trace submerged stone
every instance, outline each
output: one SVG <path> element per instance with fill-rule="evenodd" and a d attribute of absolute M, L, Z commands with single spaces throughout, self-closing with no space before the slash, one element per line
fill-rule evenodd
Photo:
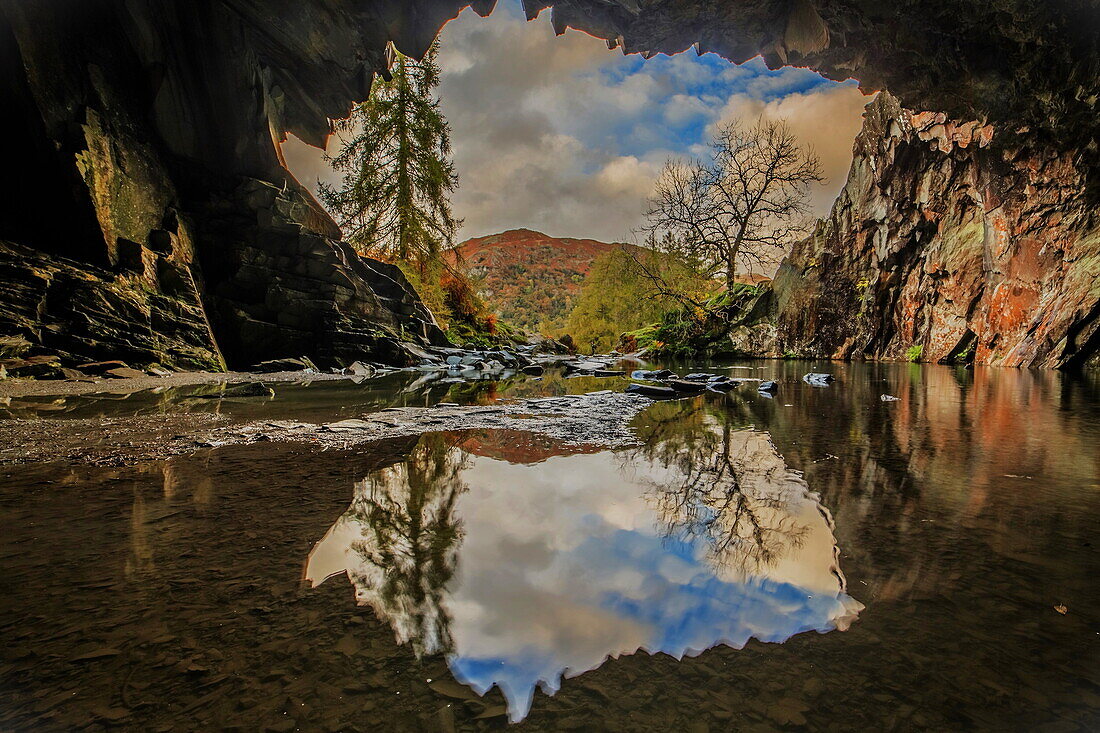
<path fill-rule="evenodd" d="M 725 380 L 723 381 L 711 381 L 706 384 L 706 388 L 709 390 L 719 392 L 727 392 L 732 390 L 739 386 L 739 383 L 731 380 Z"/>
<path fill-rule="evenodd" d="M 630 375 L 632 379 L 640 379 L 658 381 L 674 377 L 675 373 L 667 369 L 660 370 L 634 370 Z"/>
<path fill-rule="evenodd" d="M 196 398 L 205 399 L 249 398 L 252 397 L 275 397 L 274 390 L 269 387 L 262 382 L 251 382 L 244 384 L 230 386 L 218 393 L 197 395 Z"/>
<path fill-rule="evenodd" d="M 826 387 L 835 380 L 834 376 L 832 374 L 822 373 L 809 373 L 803 376 L 803 381 L 808 384 L 815 387 Z"/>
<path fill-rule="evenodd" d="M 659 399 L 673 399 L 680 396 L 677 391 L 669 387 L 633 383 L 624 388 L 626 393 L 643 395 L 644 396 Z"/>
<path fill-rule="evenodd" d="M 687 393 L 698 393 L 706 390 L 706 385 L 699 382 L 695 382 L 679 379 L 671 379 L 666 381 L 667 385 L 678 392 Z"/>

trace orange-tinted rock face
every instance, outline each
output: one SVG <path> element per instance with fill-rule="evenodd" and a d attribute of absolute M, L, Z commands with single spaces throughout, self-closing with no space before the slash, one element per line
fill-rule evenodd
<path fill-rule="evenodd" d="M 868 107 L 849 178 L 830 215 L 813 236 L 799 243 L 780 269 L 776 282 L 779 304 L 779 350 L 834 357 L 910 358 L 919 346 L 922 361 L 972 361 L 1009 366 L 1073 367 L 1095 357 L 1100 339 L 1100 227 L 1087 197 L 1084 172 L 1075 167 L 1075 153 L 1019 143 L 1009 134 L 1000 141 L 989 126 L 948 121 L 942 114 L 910 113 L 885 93 Z"/>

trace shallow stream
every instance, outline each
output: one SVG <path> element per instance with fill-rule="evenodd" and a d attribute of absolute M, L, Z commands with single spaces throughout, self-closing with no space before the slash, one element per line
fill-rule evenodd
<path fill-rule="evenodd" d="M 302 444 L 240 444 L 112 469 L 57 461 L 0 466 L 0 561 L 7 587 L 0 601 L 0 729 L 478 730 L 511 726 L 516 730 L 1095 730 L 1100 722 L 1100 376 L 984 368 L 759 361 L 679 367 L 780 382 L 774 398 L 751 385 L 652 405 L 635 419 L 636 446 L 612 449 L 508 429 L 428 433 L 341 451 Z M 465 404 L 622 388 L 628 380 L 582 376 L 441 386 L 403 373 L 377 380 L 275 386 L 274 399 L 206 400 L 195 396 L 210 386 L 138 394 L 12 400 L 7 415 L 55 420 L 217 410 L 240 422 L 280 418 L 322 423 L 395 406 Z M 816 388 L 799 380 L 806 371 L 831 371 L 837 382 Z"/>

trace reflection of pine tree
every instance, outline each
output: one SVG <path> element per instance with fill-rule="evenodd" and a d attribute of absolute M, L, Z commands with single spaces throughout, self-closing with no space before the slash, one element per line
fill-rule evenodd
<path fill-rule="evenodd" d="M 353 543 L 352 548 L 363 561 L 348 570 L 360 601 L 370 604 L 380 616 L 389 620 L 400 642 L 411 642 L 418 655 L 449 651 L 453 645 L 449 630 L 450 618 L 442 603 L 445 586 L 454 574 L 462 530 L 455 512 L 456 499 L 467 489 L 458 477 L 466 461 L 465 454 L 447 444 L 443 435 L 431 434 L 422 437 L 405 463 L 373 473 L 356 486 L 356 496 L 346 517 L 362 526 L 362 539 Z"/>
<path fill-rule="evenodd" d="M 663 524 L 665 536 L 683 542 L 705 541 L 714 567 L 734 569 L 746 574 L 761 573 L 801 546 L 808 528 L 794 516 L 792 504 L 806 498 L 802 485 L 792 483 L 790 473 L 763 436 L 748 430 L 733 430 L 727 421 L 718 422 L 702 410 L 684 405 L 667 415 L 654 415 L 643 451 L 646 457 L 676 471 L 681 480 L 652 487 L 648 497 Z"/>

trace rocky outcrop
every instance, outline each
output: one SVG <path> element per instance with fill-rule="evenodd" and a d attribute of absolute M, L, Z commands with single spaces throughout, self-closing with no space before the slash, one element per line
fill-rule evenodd
<path fill-rule="evenodd" d="M 401 366 L 419 363 L 419 359 L 401 346 L 400 342 L 446 345 L 450 343 L 397 266 L 359 256 L 349 245 L 320 234 L 310 220 L 318 217 L 309 199 L 294 189 L 281 190 L 259 180 L 247 179 L 232 195 L 211 203 L 200 215 L 202 248 L 198 259 L 206 276 L 206 303 L 222 349 L 229 364 L 245 365 L 293 354 L 307 354 L 321 365 L 347 365 L 363 358 Z"/>
<path fill-rule="evenodd" d="M 27 338 L 26 348 L 38 347 L 73 364 L 120 358 L 132 363 L 157 364 L 172 368 L 222 371 L 224 363 L 211 334 L 197 290 L 185 267 L 160 259 L 150 264 L 149 278 L 130 271 L 116 272 L 70 259 L 49 255 L 21 245 L 0 242 L 0 333 L 20 334 Z"/>
<path fill-rule="evenodd" d="M 1085 153 L 1019 144 L 1017 136 L 1007 145 L 996 140 L 993 127 L 975 122 L 955 123 L 942 114 L 909 112 L 892 96 L 883 94 L 868 107 L 849 178 L 829 217 L 783 261 L 775 280 L 778 310 L 778 351 L 810 356 L 974 362 L 1010 366 L 1073 367 L 1095 359 L 1100 348 L 1100 219 L 1086 187 Z"/>
<path fill-rule="evenodd" d="M 393 328 L 429 340 L 442 338 L 393 268 L 355 259 L 339 239 L 332 221 L 283 168 L 277 145 L 290 132 L 312 144 L 323 145 L 333 119 L 345 116 L 352 102 L 366 97 L 374 72 L 385 72 L 387 40 L 411 56 L 424 53 L 441 25 L 468 4 L 484 15 L 493 9 L 494 0 L 194 0 L 109 0 L 62 3 L 51 0 L 0 0 L 0 64 L 15 73 L 0 74 L 0 97 L 11 147 L 8 167 L 19 172 L 19 185 L 0 198 L 0 239 L 31 250 L 45 267 L 94 274 L 103 293 L 117 286 L 147 288 L 150 319 L 171 303 L 200 310 L 180 317 L 193 326 L 159 334 L 159 343 L 137 347 L 162 356 L 223 353 L 230 365 L 299 353 L 334 362 L 358 357 L 401 358 L 359 351 L 389 349 Z M 554 28 L 578 27 L 630 52 L 714 51 L 737 63 L 761 53 L 770 65 L 805 65 L 835 79 L 856 77 L 866 91 L 888 88 L 911 108 L 944 111 L 948 117 L 995 125 L 998 139 L 1031 162 L 974 163 L 988 177 L 1005 164 L 1035 171 L 1012 178 L 1036 187 L 1037 205 L 1014 204 L 1023 221 L 1043 207 L 1047 178 L 1094 187 L 1100 91 L 1099 8 L 1090 0 L 1036 0 L 850 3 L 843 0 L 749 0 L 721 3 L 692 0 L 522 0 L 529 15 L 551 6 Z M 94 359 L 80 330 L 97 318 L 78 297 L 30 300 L 47 307 L 26 315 L 16 334 L 36 340 L 34 346 Z M 1014 352 L 994 343 L 986 346 L 1006 363 L 1049 363 L 1057 341 Z M 1075 343 L 1086 337 L 1088 319 L 1056 320 L 1035 332 Z M 264 184 L 280 192 L 268 208 L 264 192 Z M 1053 266 L 1045 249 L 1033 267 Z M 1032 307 L 1013 296 L 1007 308 Z M 129 329 L 130 315 L 122 315 L 117 328 Z"/>

